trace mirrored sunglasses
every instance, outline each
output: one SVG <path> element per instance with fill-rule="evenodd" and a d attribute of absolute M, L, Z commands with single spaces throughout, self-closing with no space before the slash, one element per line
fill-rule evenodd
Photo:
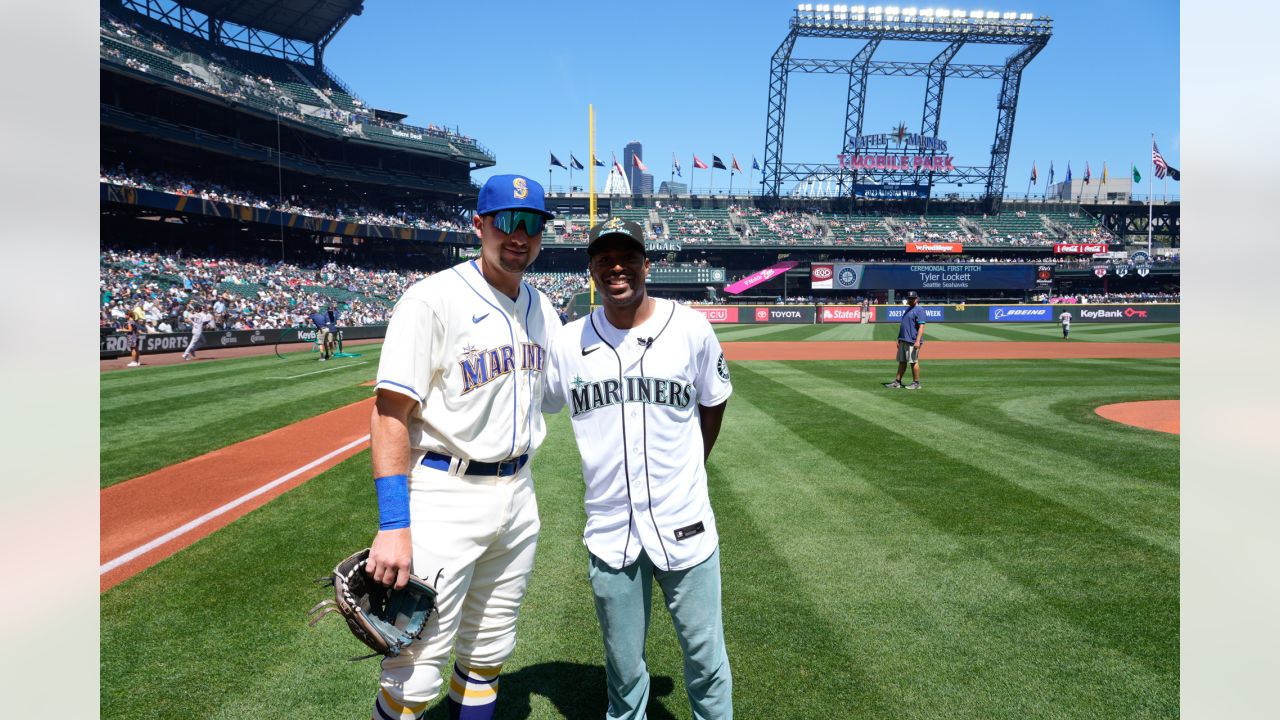
<path fill-rule="evenodd" d="M 533 237 L 541 233 L 544 229 L 546 217 L 538 213 L 521 210 L 502 210 L 493 214 L 493 222 L 495 227 L 504 233 L 509 234 L 513 232 L 523 223 L 525 232 L 528 236 Z"/>

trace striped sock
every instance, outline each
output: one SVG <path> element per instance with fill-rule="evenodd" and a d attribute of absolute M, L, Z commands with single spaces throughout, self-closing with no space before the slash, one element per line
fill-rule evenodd
<path fill-rule="evenodd" d="M 426 710 L 428 702 L 409 704 L 403 704 L 391 697 L 384 687 L 376 697 L 371 720 L 417 720 Z"/>
<path fill-rule="evenodd" d="M 502 666 L 490 668 L 469 668 L 455 663 L 448 694 L 449 720 L 491 720 L 495 713 L 499 680 L 498 675 Z"/>

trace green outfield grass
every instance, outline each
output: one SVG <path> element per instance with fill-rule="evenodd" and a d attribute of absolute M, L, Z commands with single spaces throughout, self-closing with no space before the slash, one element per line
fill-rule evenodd
<path fill-rule="evenodd" d="M 708 471 L 721 536 L 725 618 L 738 718 L 1171 718 L 1179 714 L 1178 438 L 1101 420 L 1092 408 L 1112 401 L 1178 398 L 1178 360 L 1063 360 L 1055 361 L 932 361 L 925 366 L 923 392 L 885 390 L 894 366 L 883 362 L 732 362 L 735 391 Z M 364 650 L 337 619 L 308 629 L 303 613 L 327 592 L 311 583 L 347 553 L 368 543 L 377 524 L 366 451 L 101 596 L 101 700 L 103 717 L 366 718 L 379 671 L 374 661 L 346 662 Z M 518 647 L 503 673 L 499 718 L 600 718 L 605 708 L 602 652 L 586 574 L 580 468 L 567 417 L 551 416 L 548 440 L 533 463 L 543 526 L 532 584 L 520 621 Z M 655 683 L 650 718 L 689 718 L 674 631 L 658 600 L 647 654 Z M 182 371 L 229 372 L 204 390 L 211 393 L 263 359 L 136 372 L 132 394 L 147 395 L 150 373 L 174 388 L 184 386 Z M 359 372 L 286 396 L 297 403 L 345 393 Z M 190 414 L 221 414 L 226 425 L 247 406 L 210 402 Z M 104 414 L 104 430 L 123 436 L 141 417 Z M 168 427 L 183 425 L 185 414 L 175 412 Z M 181 440 L 169 431 L 151 441 Z M 155 430 L 132 430 L 140 441 Z"/>
<path fill-rule="evenodd" d="M 1180 333 L 1179 324 L 1153 323 L 1139 324 L 1073 323 L 1069 340 L 1063 340 L 1060 327 L 1055 323 L 1020 323 L 998 324 L 976 323 L 937 323 L 926 325 L 925 341 L 1030 341 L 1087 342 L 1179 342 Z M 872 323 L 865 325 L 855 324 L 803 325 L 769 324 L 718 325 L 714 328 L 721 341 L 840 341 L 895 340 L 898 332 L 898 323 Z"/>
<path fill-rule="evenodd" d="M 359 358 L 335 358 L 323 363 L 318 361 L 318 354 L 305 351 L 285 352 L 283 360 L 274 355 L 140 367 L 100 374 L 100 484 L 105 487 L 262 434 L 371 396 L 372 390 L 359 384 L 373 379 L 381 350 L 380 343 L 348 347 Z"/>

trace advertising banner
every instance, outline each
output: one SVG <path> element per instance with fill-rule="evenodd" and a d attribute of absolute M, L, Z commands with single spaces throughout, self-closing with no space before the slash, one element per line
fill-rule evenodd
<path fill-rule="evenodd" d="M 1107 243 L 1056 243 L 1054 246 L 1054 252 L 1058 254 L 1092 254 L 1109 252 Z"/>
<path fill-rule="evenodd" d="M 754 308 L 754 318 L 756 323 L 793 324 L 810 324 L 814 322 L 815 311 L 814 306 L 763 306 Z"/>
<path fill-rule="evenodd" d="M 963 253 L 963 243 L 939 242 L 912 242 L 905 245 L 905 252 L 910 253 Z"/>
<path fill-rule="evenodd" d="M 1036 265 L 1036 285 L 1040 287 L 1050 286 L 1053 284 L 1054 272 L 1054 265 Z"/>
<path fill-rule="evenodd" d="M 998 289 L 1024 290 L 1036 287 L 1036 266 L 1016 264 L 900 264 L 878 263 L 873 264 L 835 263 L 833 289 L 844 290 L 889 289 L 903 290 Z"/>
<path fill-rule="evenodd" d="M 811 266 L 811 287 L 814 289 L 831 289 L 833 286 L 834 270 L 834 265 L 829 263 L 816 263 Z"/>
<path fill-rule="evenodd" d="M 316 342 L 316 332 L 315 328 L 290 328 L 241 331 L 206 331 L 203 336 L 203 344 L 200 349 L 252 346 L 282 343 Z M 184 333 L 146 334 L 142 336 L 141 355 L 184 351 L 192 338 L 189 332 Z M 127 335 L 121 333 L 100 336 L 100 358 L 110 358 L 128 354 Z M 386 325 L 339 328 L 344 340 L 385 337 Z"/>
<path fill-rule="evenodd" d="M 909 308 L 906 306 L 887 306 L 881 319 L 882 322 L 900 322 L 902 317 Z M 945 321 L 945 308 L 942 306 L 919 305 L 925 310 L 926 318 L 929 322 L 941 322 Z"/>
<path fill-rule="evenodd" d="M 928 185 L 913 184 L 909 185 L 882 185 L 857 183 L 853 186 L 856 197 L 878 199 L 926 199 L 930 193 Z"/>
<path fill-rule="evenodd" d="M 739 294 L 750 288 L 763 283 L 799 265 L 798 261 L 783 261 L 746 277 L 725 287 L 724 291 L 729 294 Z"/>
<path fill-rule="evenodd" d="M 1051 322 L 1055 320 L 1055 307 L 1050 305 L 1029 306 L 1024 305 L 1016 306 L 988 306 L 988 321 L 993 322 Z"/>
<path fill-rule="evenodd" d="M 703 314 L 711 324 L 738 323 L 738 312 L 739 308 L 736 306 L 690 306 L 695 310 Z"/>
<path fill-rule="evenodd" d="M 820 308 L 818 316 L 820 323 L 861 323 L 865 314 L 868 322 L 875 322 L 876 309 L 873 305 L 864 313 L 862 306 L 837 306 L 825 305 Z"/>
<path fill-rule="evenodd" d="M 1078 320 L 1088 322 L 1118 322 L 1123 323 L 1146 322 L 1180 322 L 1180 304 L 1122 305 L 1093 306 L 1067 305 L 1054 306 L 1070 312 Z"/>

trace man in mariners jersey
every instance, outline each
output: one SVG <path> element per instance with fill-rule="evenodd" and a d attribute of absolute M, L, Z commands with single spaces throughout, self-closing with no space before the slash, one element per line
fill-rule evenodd
<path fill-rule="evenodd" d="M 590 273 L 601 293 L 603 308 L 564 327 L 552 343 L 544 409 L 555 413 L 567 405 L 583 462 L 587 521 L 584 536 L 589 555 L 589 576 L 604 641 L 609 719 L 645 718 L 650 684 L 644 653 L 653 580 L 658 581 L 677 632 L 684 659 L 684 678 L 694 719 L 732 718 L 731 676 L 723 632 L 718 542 L 715 519 L 708 497 L 705 463 L 716 440 L 732 388 L 724 355 L 707 319 L 685 306 L 646 295 L 648 267 L 640 225 L 614 218 L 591 229 L 588 250 Z"/>
<path fill-rule="evenodd" d="M 385 659 L 372 717 L 376 720 L 420 718 L 446 681 L 443 670 L 452 650 L 456 656 L 448 691 L 449 715 L 456 720 L 489 720 L 496 709 L 499 670 L 514 648 L 516 621 L 532 567 L 540 524 L 528 462 L 546 434 L 541 409 L 545 380 L 545 356 L 560 322 L 549 300 L 522 278 L 539 253 L 544 223 L 553 215 L 545 210 L 543 187 L 519 174 L 490 177 L 480 192 L 473 226 L 481 245 L 480 257 L 435 274 L 407 289 L 393 310 L 378 370 L 372 426 L 372 462 L 381 523 L 365 570 L 375 581 L 403 588 L 411 571 L 431 583 L 438 592 L 438 606 L 419 639 L 398 656 Z"/>

